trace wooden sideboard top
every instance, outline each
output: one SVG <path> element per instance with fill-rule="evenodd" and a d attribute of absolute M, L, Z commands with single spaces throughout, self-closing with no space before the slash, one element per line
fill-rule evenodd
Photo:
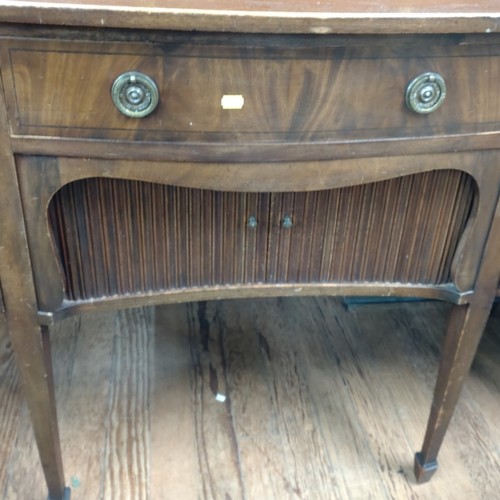
<path fill-rule="evenodd" d="M 52 0 L 48 1 L 4 0 L 0 6 L 0 22 L 4 22 L 75 26 L 184 30 L 265 33 L 312 33 L 317 34 L 340 33 L 364 34 L 395 33 L 487 33 L 500 31 L 500 6 L 498 0 L 465 0 L 458 2 L 451 0 L 326 0 L 319 1 L 299 0 L 103 0 L 99 2 L 95 0 Z"/>

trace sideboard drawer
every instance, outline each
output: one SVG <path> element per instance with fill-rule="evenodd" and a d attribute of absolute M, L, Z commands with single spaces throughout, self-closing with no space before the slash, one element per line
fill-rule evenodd
<path fill-rule="evenodd" d="M 194 36 L 190 43 L 133 43 L 12 40 L 4 45 L 2 60 L 12 131 L 15 135 L 180 142 L 190 141 L 251 143 L 257 142 L 371 139 L 465 133 L 500 129 L 500 95 L 496 90 L 500 76 L 500 46 L 444 46 L 414 47 L 404 44 L 344 47 L 340 44 L 290 49 L 284 43 L 264 48 L 257 44 L 245 46 L 238 39 L 212 44 L 197 43 Z M 142 118 L 131 118 L 120 113 L 111 100 L 111 88 L 118 75 L 135 70 L 147 75 L 158 85 L 159 103 L 152 115 Z M 446 83 L 446 97 L 442 106 L 431 114 L 418 114 L 408 109 L 405 94 L 408 83 L 426 71 L 442 75 Z"/>

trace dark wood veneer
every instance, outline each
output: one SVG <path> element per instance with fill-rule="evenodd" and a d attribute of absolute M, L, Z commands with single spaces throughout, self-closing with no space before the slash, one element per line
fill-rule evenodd
<path fill-rule="evenodd" d="M 435 171 L 356 187 L 319 191 L 280 193 L 242 193 L 202 190 L 133 181 L 102 179 L 87 179 L 66 185 L 54 195 L 49 206 L 49 221 L 64 278 L 65 299 L 72 301 L 186 288 L 264 284 L 337 283 L 368 283 L 373 282 L 442 285 L 451 283 L 451 261 L 472 209 L 475 193 L 473 179 L 457 171 Z M 292 227 L 282 225 L 286 217 L 290 218 Z"/>
<path fill-rule="evenodd" d="M 70 2 L 3 2 L 0 8 L 0 61 L 2 89 L 0 103 L 0 273 L 10 333 L 19 364 L 51 499 L 67 498 L 59 442 L 50 356 L 50 323 L 65 315 L 104 308 L 227 297 L 309 294 L 338 294 L 429 297 L 454 302 L 444 346 L 426 436 L 414 466 L 418 481 L 428 480 L 437 467 L 436 458 L 498 287 L 500 275 L 500 153 L 497 146 L 500 135 L 500 39 L 493 33 L 500 17 L 492 1 L 464 3 L 416 1 L 403 12 L 400 2 L 327 2 L 315 7 L 300 0 L 263 6 L 212 0 L 208 4 L 167 2 L 141 4 L 116 0 L 92 6 Z M 150 117 L 138 120 L 122 116 L 111 103 L 110 88 L 118 73 L 140 69 L 155 79 L 160 90 L 160 106 Z M 440 72 L 447 82 L 448 96 L 440 109 L 429 115 L 415 115 L 405 105 L 405 87 L 412 78 L 427 71 Z M 221 109 L 221 97 L 228 93 L 245 97 L 242 110 Z M 206 29 L 207 33 L 178 33 L 183 29 Z M 80 26 L 79 30 L 50 25 Z M 298 33 L 277 37 L 274 32 Z"/>
<path fill-rule="evenodd" d="M 298 143 L 306 145 L 322 141 L 363 142 L 447 135 L 463 135 L 498 131 L 500 127 L 500 99 L 495 91 L 500 75 L 500 46 L 478 44 L 432 45 L 432 39 L 424 50 L 403 39 L 389 48 L 368 38 L 354 46 L 338 42 L 331 47 L 319 46 L 309 38 L 304 38 L 303 45 L 290 48 L 287 38 L 280 37 L 271 47 L 258 43 L 245 45 L 246 40 L 234 34 L 217 43 L 205 44 L 206 36 L 187 40 L 182 36 L 161 44 L 93 42 L 12 40 L 4 44 L 2 64 L 5 68 L 5 81 L 13 135 L 175 143 Z M 131 120 L 120 113 L 113 105 L 108 91 L 117 75 L 129 70 L 141 71 L 152 77 L 159 87 L 160 103 L 155 113 L 141 120 Z M 440 72 L 448 83 L 447 105 L 430 115 L 419 116 L 405 108 L 404 90 L 409 81 L 426 71 Z M 241 110 L 222 110 L 220 101 L 223 94 L 241 94 L 246 102 Z"/>

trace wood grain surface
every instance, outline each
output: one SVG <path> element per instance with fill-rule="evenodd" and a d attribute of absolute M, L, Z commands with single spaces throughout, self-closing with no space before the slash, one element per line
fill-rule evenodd
<path fill-rule="evenodd" d="M 0 198 L 0 270 L 11 335 L 51 498 L 62 498 L 65 481 L 61 462 L 48 328 L 52 312 L 65 305 L 59 270 L 66 272 L 67 299 L 84 306 L 139 304 L 171 292 L 181 301 L 184 290 L 217 292 L 217 287 L 272 287 L 350 282 L 379 284 L 379 293 L 393 294 L 392 283 L 455 289 L 466 303 L 452 309 L 424 444 L 417 458 L 417 480 L 428 480 L 436 468 L 435 459 L 462 388 L 498 284 L 500 233 L 497 82 L 500 71 L 497 30 L 499 15 L 493 2 L 437 6 L 429 0 L 397 6 L 395 0 L 375 6 L 360 1 L 351 12 L 346 1 L 334 11 L 330 2 L 310 9 L 300 0 L 287 5 L 275 1 L 255 10 L 249 2 L 233 8 L 225 0 L 208 4 L 106 3 L 97 6 L 64 2 L 6 2 L 0 6 L 1 21 L 32 23 L 122 27 L 246 32 L 228 51 L 217 46 L 207 59 L 186 45 L 174 56 L 175 44 L 155 44 L 158 33 L 141 41 L 141 30 L 126 44 L 124 31 L 107 34 L 92 29 L 75 45 L 67 41 L 75 31 L 0 27 L 2 80 L 7 93 L 0 103 L 0 175 L 5 193 Z M 55 329 L 57 397 L 62 419 L 68 483 L 81 498 L 400 498 L 422 495 L 476 498 L 494 498 L 498 481 L 498 433 L 485 407 L 498 415 L 498 404 L 482 381 L 456 411 L 469 425 L 456 432 L 440 458 L 451 466 L 438 482 L 415 489 L 409 464 L 419 444 L 439 352 L 438 332 L 443 330 L 446 307 L 424 304 L 396 319 L 390 306 L 363 314 L 344 310 L 339 302 L 324 298 L 195 303 L 94 316 L 88 323 L 76 317 Z M 36 456 L 26 411 L 7 402 L 3 496 L 32 498 L 38 492 L 40 470 L 29 476 Z M 164 96 L 157 115 L 134 126 L 111 114 L 108 89 L 115 72 L 134 63 L 158 79 Z M 262 177 L 245 191 L 245 180 L 227 177 L 248 162 L 253 173 L 266 161 L 297 173 L 301 160 L 330 160 L 318 170 L 330 173 L 357 163 L 331 161 L 352 155 L 380 157 L 320 192 L 302 187 L 300 178 L 314 176 L 311 169 L 293 179 L 296 190 L 261 188 Z M 430 116 L 415 117 L 404 107 L 402 67 L 418 73 L 434 69 L 451 77 L 446 105 Z M 224 86 L 235 83 L 251 104 L 251 119 L 219 110 L 219 95 L 239 94 Z M 166 185 L 179 160 L 189 161 L 183 183 L 170 191 L 147 183 L 165 167 L 160 182 Z M 211 160 L 216 182 L 237 185 L 232 192 L 205 194 L 211 170 L 189 170 Z M 348 42 L 319 49 L 323 33 L 344 33 L 373 35 Z M 426 54 L 417 34 L 460 32 Z M 52 193 L 61 206 L 50 215 L 62 268 L 54 261 L 46 215 Z M 257 32 L 317 33 L 297 39 L 288 53 L 281 37 L 248 35 Z M 252 241 L 249 206 L 265 224 Z M 489 375 L 499 356 L 488 351 L 483 371 Z M 134 159 L 151 160 L 142 164 L 156 172 L 138 174 Z M 100 167 L 100 177 L 122 177 L 112 180 L 82 181 Z M 109 170 L 101 162 L 103 148 L 116 161 Z M 379 38 L 382 33 L 413 33 L 408 37 Z M 127 148 L 149 150 L 143 156 L 127 155 Z M 470 44 L 464 33 L 485 33 Z M 167 55 L 172 55 L 173 76 L 168 74 Z M 324 240 L 334 252 L 321 253 Z M 11 366 L 7 350 L 1 366 Z M 216 100 L 203 80 L 214 85 Z M 452 175 L 442 161 L 455 164 Z M 449 153 L 424 159 L 424 153 Z M 103 46 L 121 49 L 103 54 Z M 248 50 L 242 41 L 256 41 Z M 17 393 L 13 384 L 4 393 Z"/>
<path fill-rule="evenodd" d="M 148 183 L 103 179 L 82 180 L 65 186 L 55 195 L 49 208 L 49 220 L 65 281 L 66 299 L 74 301 L 110 296 L 219 285 L 287 283 L 341 283 L 380 282 L 442 285 L 451 281 L 450 268 L 459 241 L 472 210 L 474 191 L 472 178 L 458 171 L 436 171 L 357 187 L 304 193 L 239 193 L 179 188 Z M 290 228 L 283 224 L 288 217 Z"/>
<path fill-rule="evenodd" d="M 5 307 L 2 294 L 1 283 L 0 284 L 0 367 L 6 359 L 10 356 L 11 349 L 10 348 L 10 339 L 8 338 L 7 321 L 5 313 Z"/>
<path fill-rule="evenodd" d="M 500 475 L 498 413 L 500 409 L 500 317 L 492 316 L 440 455 L 440 470 L 429 484 L 415 485 L 411 470 L 413 452 L 419 447 L 433 386 L 440 343 L 449 305 L 432 302 L 393 304 L 349 305 L 327 297 L 222 301 L 164 306 L 155 309 L 139 309 L 67 319 L 53 330 L 53 344 L 60 422 L 67 479 L 74 499 L 284 499 L 474 499 L 495 498 Z M 0 382 L 1 412 L 0 499 L 42 499 L 46 495 L 26 409 L 23 405 L 12 356 L 2 367 Z"/>
<path fill-rule="evenodd" d="M 500 108 L 494 89 L 500 75 L 499 46 L 472 45 L 449 41 L 422 40 L 418 45 L 402 38 L 384 46 L 368 38 L 350 46 L 341 38 L 325 38 L 323 47 L 315 38 L 308 40 L 298 49 L 293 38 L 276 39 L 260 47 L 258 38 L 249 42 L 246 38 L 228 37 L 211 40 L 202 36 L 188 39 L 177 37 L 162 44 L 140 43 L 135 44 L 63 41 L 12 41 L 4 58 L 6 79 L 14 134 L 166 142 L 246 142 L 342 140 L 428 136 L 481 130 L 499 130 Z M 121 114 L 112 103 L 110 90 L 114 80 L 128 70 L 145 73 L 157 83 L 160 99 L 158 107 L 151 116 L 141 119 L 132 119 Z M 447 98 L 440 110 L 424 117 L 406 109 L 405 90 L 410 81 L 428 71 L 438 72 L 448 84 Z M 226 94 L 243 96 L 242 109 L 230 110 L 221 107 L 221 98 Z"/>
<path fill-rule="evenodd" d="M 149 0 L 145 2 L 138 0 L 108 0 L 97 3 L 93 0 L 60 0 L 44 1 L 8 0 L 1 3 L 0 18 L 5 22 L 12 22 L 78 25 L 82 26 L 148 28 L 190 30 L 307 33 L 323 34 L 331 32 L 363 33 L 448 32 L 491 32 L 497 30 L 500 14 L 496 0 L 462 1 L 444 0 L 438 3 L 432 0 L 363 0 L 310 2 L 306 0 L 277 0 L 265 2 L 220 0 Z"/>
<path fill-rule="evenodd" d="M 2 64 L 13 135 L 175 143 L 267 143 L 274 142 L 363 141 L 411 138 L 499 131 L 500 115 L 496 86 L 500 73 L 499 46 L 486 44 L 490 39 L 473 42 L 462 38 L 395 38 L 385 44 L 376 38 L 305 38 L 299 48 L 294 37 L 250 38 L 243 36 L 166 36 L 162 44 L 154 35 L 145 34 L 143 43 L 63 40 L 14 40 L 3 43 Z M 135 119 L 122 115 L 113 104 L 110 90 L 117 76 L 128 71 L 139 71 L 153 79 L 158 87 L 159 103 L 155 112 L 146 118 Z M 430 71 L 440 73 L 449 88 L 443 106 L 433 113 L 423 116 L 409 110 L 405 103 L 406 86 L 416 77 Z M 224 95 L 242 95 L 242 109 L 222 109 L 221 100 Z M 89 36 L 76 32 L 74 36 Z"/>

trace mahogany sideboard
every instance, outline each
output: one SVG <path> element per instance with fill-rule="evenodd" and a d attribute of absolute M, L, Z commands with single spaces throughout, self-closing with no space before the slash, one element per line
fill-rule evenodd
<path fill-rule="evenodd" d="M 454 303 L 444 341 L 426 435 L 414 462 L 417 480 L 427 481 L 437 468 L 437 455 L 498 288 L 500 272 L 500 34 L 500 13 L 493 0 L 455 2 L 423 0 L 278 1 L 176 0 L 34 1 L 7 0 L 0 4 L 0 276 L 10 335 L 20 368 L 50 499 L 68 498 L 58 434 L 50 350 L 50 324 L 65 316 L 102 309 L 203 299 L 308 294 L 426 297 Z"/>

